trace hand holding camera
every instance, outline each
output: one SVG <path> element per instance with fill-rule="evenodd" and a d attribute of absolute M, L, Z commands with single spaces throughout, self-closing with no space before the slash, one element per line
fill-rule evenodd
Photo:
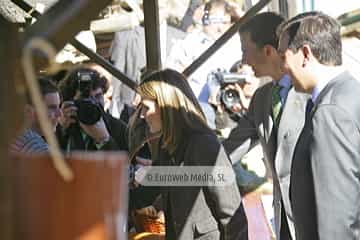
<path fill-rule="evenodd" d="M 76 93 L 72 100 L 64 101 L 61 108 L 63 114 L 61 115 L 60 123 L 63 129 L 68 129 L 72 125 L 76 128 L 76 124 L 88 135 L 92 138 L 98 143 L 103 142 L 111 137 L 110 136 L 102 116 L 103 116 L 104 111 L 101 105 L 97 100 L 91 93 L 93 89 L 93 83 L 95 78 L 99 77 L 97 72 L 85 69 L 80 69 L 76 74 L 76 87 L 77 85 Z"/>
<path fill-rule="evenodd" d="M 110 135 L 107 129 L 104 121 L 102 117 L 101 117 L 99 121 L 94 124 L 90 125 L 85 124 L 79 121 L 79 124 L 85 133 L 95 140 L 96 143 L 104 143 L 110 140 Z"/>
<path fill-rule="evenodd" d="M 238 98 L 239 100 L 228 106 L 232 112 L 236 113 L 249 110 L 248 109 L 249 104 L 250 100 L 249 99 L 245 97 L 244 91 L 242 90 L 242 86 L 238 83 L 233 83 L 235 84 L 230 84 L 224 87 L 225 96 L 224 97 L 228 98 L 224 101 L 231 102 L 227 99 L 234 98 Z"/>
<path fill-rule="evenodd" d="M 60 123 L 63 129 L 67 129 L 73 124 L 78 123 L 82 130 L 88 135 L 96 141 L 94 142 L 100 143 L 105 141 L 109 139 L 110 137 L 103 119 L 101 116 L 95 123 L 95 120 L 90 118 L 90 120 L 82 113 L 85 120 L 83 122 L 79 117 L 79 108 L 74 101 L 64 101 L 61 108 L 62 112 L 62 116 L 60 118 Z M 80 105 L 81 108 L 84 105 Z"/>
<path fill-rule="evenodd" d="M 103 109 L 93 96 L 92 98 L 90 93 L 91 93 L 94 75 L 98 74 L 97 72 L 84 70 L 78 72 L 78 85 L 79 95 L 74 102 L 74 103 L 78 110 L 77 113 L 77 118 L 80 122 L 85 124 L 90 125 L 94 124 L 99 121 L 103 113 Z"/>
<path fill-rule="evenodd" d="M 61 106 L 61 111 L 62 113 L 59 122 L 61 126 L 63 129 L 67 129 L 73 124 L 77 122 L 76 118 L 77 114 L 77 107 L 75 106 L 73 101 L 64 101 Z"/>
<path fill-rule="evenodd" d="M 246 78 L 251 77 L 246 74 L 236 73 L 232 73 L 222 70 L 218 70 L 214 72 L 211 72 L 208 76 L 208 85 L 210 89 L 210 94 L 209 103 L 216 106 L 220 107 L 229 112 L 234 113 L 243 111 L 247 109 L 247 100 L 242 90 L 242 86 L 249 80 Z"/>

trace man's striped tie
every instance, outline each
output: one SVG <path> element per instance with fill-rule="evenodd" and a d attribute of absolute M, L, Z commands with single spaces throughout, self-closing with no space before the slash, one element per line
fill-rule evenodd
<path fill-rule="evenodd" d="M 272 93 L 272 113 L 274 124 L 278 127 L 280 121 L 282 105 L 281 101 L 280 92 L 280 91 L 282 87 L 278 84 L 277 84 L 273 86 Z"/>

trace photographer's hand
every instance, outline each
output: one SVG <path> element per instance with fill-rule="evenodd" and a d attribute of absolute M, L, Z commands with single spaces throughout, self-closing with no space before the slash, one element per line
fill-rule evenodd
<path fill-rule="evenodd" d="M 214 87 L 210 90 L 210 94 L 208 99 L 208 103 L 212 105 L 217 107 L 217 106 L 221 104 L 218 98 L 218 96 L 220 93 L 220 86 L 215 86 L 217 87 Z"/>
<path fill-rule="evenodd" d="M 80 122 L 79 121 L 80 126 L 84 131 L 85 133 L 95 140 L 96 143 L 103 143 L 109 140 L 110 139 L 110 135 L 108 131 L 104 122 L 103 118 L 102 117 L 99 121 L 92 125 L 87 125 Z"/>
<path fill-rule="evenodd" d="M 59 120 L 59 123 L 63 129 L 67 129 L 71 124 L 76 123 L 77 107 L 75 106 L 73 101 L 64 101 L 61 106 L 61 111 L 62 113 Z"/>
<path fill-rule="evenodd" d="M 237 91 L 240 98 L 240 102 L 234 105 L 231 110 L 234 112 L 240 112 L 244 110 L 247 111 L 249 106 L 250 100 L 246 98 L 244 93 L 240 84 L 236 83 L 237 84 L 231 84 L 225 87 L 226 90 L 231 89 L 235 90 Z"/>

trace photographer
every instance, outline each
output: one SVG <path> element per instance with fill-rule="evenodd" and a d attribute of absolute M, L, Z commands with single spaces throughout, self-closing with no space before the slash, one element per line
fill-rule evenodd
<path fill-rule="evenodd" d="M 120 120 L 114 118 L 108 113 L 104 112 L 104 92 L 106 92 L 108 85 L 106 78 L 102 76 L 95 70 L 84 67 L 73 70 L 60 84 L 60 88 L 63 99 L 62 108 L 62 115 L 60 121 L 60 126 L 57 130 L 57 135 L 62 149 L 68 152 L 74 150 L 127 150 L 125 135 L 126 125 Z"/>
<path fill-rule="evenodd" d="M 207 84 L 210 94 L 208 102 L 214 107 L 216 114 L 215 121 L 217 133 L 220 138 L 227 138 L 232 128 L 236 127 L 238 119 L 245 114 L 249 106 L 251 98 L 259 85 L 259 79 L 255 77 L 250 66 L 241 64 L 241 61 L 237 61 L 230 69 L 230 72 L 218 70 L 209 74 Z M 261 158 L 263 157 L 261 148 L 260 146 L 253 149 L 253 151 L 237 161 L 233 162 L 233 166 L 236 176 L 236 180 L 240 190 L 243 193 L 251 192 L 258 188 L 265 183 L 265 179 L 261 176 L 265 174 L 265 168 L 262 164 Z M 257 173 L 255 173 L 246 169 L 249 165 Z M 261 191 L 267 190 L 261 187 Z"/>
<path fill-rule="evenodd" d="M 226 137 L 226 132 L 236 126 L 236 122 L 247 110 L 252 96 L 259 85 L 259 79 L 255 77 L 250 66 L 241 64 L 241 61 L 238 61 L 231 67 L 230 72 L 217 70 L 219 71 L 210 73 L 208 77 L 208 86 L 210 94 L 208 102 L 215 108 L 216 114 L 215 125 L 216 123 L 216 129 L 221 133 L 222 137 Z"/>

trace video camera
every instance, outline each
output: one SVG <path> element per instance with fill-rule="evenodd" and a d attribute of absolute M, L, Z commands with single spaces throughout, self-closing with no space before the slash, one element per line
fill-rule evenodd
<path fill-rule="evenodd" d="M 241 104 L 241 99 L 238 92 L 234 89 L 226 89 L 226 86 L 233 84 L 238 84 L 242 85 L 245 84 L 250 76 L 248 74 L 240 73 L 231 73 L 227 71 L 217 69 L 219 70 L 212 72 L 208 75 L 208 81 L 209 85 L 214 86 L 220 86 L 220 94 L 218 94 L 217 98 L 217 102 L 220 102 L 225 108 L 227 110 L 232 112 L 232 107 L 236 104 Z"/>
<path fill-rule="evenodd" d="M 103 113 L 102 108 L 90 95 L 92 89 L 93 79 L 96 77 L 98 77 L 96 72 L 89 70 L 82 69 L 77 72 L 78 85 L 78 89 L 80 93 L 80 98 L 74 101 L 75 106 L 78 108 L 77 115 L 77 120 L 83 123 L 88 125 L 92 125 L 99 121 Z"/>

